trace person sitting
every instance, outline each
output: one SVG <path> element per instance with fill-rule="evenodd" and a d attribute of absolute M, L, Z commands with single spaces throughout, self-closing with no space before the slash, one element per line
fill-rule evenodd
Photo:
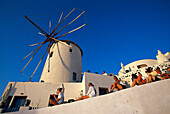
<path fill-rule="evenodd" d="M 150 67 L 148 67 L 147 72 L 147 73 L 149 76 L 149 82 L 157 81 L 156 80 L 156 76 L 158 75 L 156 71 L 152 71 L 154 70 Z"/>
<path fill-rule="evenodd" d="M 142 79 L 147 83 L 149 83 L 149 75 L 147 73 L 145 68 L 142 68 L 140 73 L 142 74 Z"/>
<path fill-rule="evenodd" d="M 55 93 L 53 96 L 55 100 L 50 99 L 50 105 L 54 105 L 52 106 L 56 105 L 63 104 L 64 100 L 64 96 L 62 92 L 61 93 L 62 89 L 63 88 L 58 88 L 57 91 L 58 97 L 57 99 Z"/>
<path fill-rule="evenodd" d="M 159 67 L 157 67 L 156 70 L 158 76 L 156 76 L 162 80 L 166 79 L 170 78 L 169 77 L 167 73 L 163 72 L 162 73 Z"/>
<path fill-rule="evenodd" d="M 103 73 L 102 71 L 103 75 L 107 75 L 107 74 L 104 70 Z"/>
<path fill-rule="evenodd" d="M 138 71 L 138 77 L 136 74 L 132 74 L 133 82 L 131 87 L 134 87 L 136 85 L 140 85 L 145 84 L 145 82 L 142 78 L 141 72 L 140 74 Z"/>
<path fill-rule="evenodd" d="M 166 72 L 170 79 L 170 67 L 168 67 Z"/>
<path fill-rule="evenodd" d="M 91 83 L 88 84 L 89 88 L 89 89 L 86 95 L 81 97 L 82 98 L 80 98 L 74 101 L 77 101 L 89 98 L 97 96 L 96 95 L 96 89 L 95 89 L 93 84 Z"/>
<path fill-rule="evenodd" d="M 114 78 L 115 82 L 111 85 L 110 92 L 114 92 L 112 91 L 116 88 L 119 92 L 119 90 L 126 89 L 126 87 L 124 83 L 122 82 L 124 81 L 118 80 L 118 79 L 115 75 Z"/>

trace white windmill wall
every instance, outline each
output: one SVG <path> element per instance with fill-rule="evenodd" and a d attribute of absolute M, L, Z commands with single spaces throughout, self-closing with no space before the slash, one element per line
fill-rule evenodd
<path fill-rule="evenodd" d="M 67 46 L 61 43 L 57 43 L 52 46 L 50 52 L 52 56 L 50 58 L 50 68 L 48 73 L 49 54 L 48 56 L 45 63 L 40 80 L 41 83 L 41 81 L 48 82 L 54 82 L 58 83 L 67 82 L 73 82 L 73 72 L 76 73 L 76 79 L 77 81 L 81 81 L 82 64 L 81 61 L 82 51 L 78 45 L 71 41 L 69 41 L 63 40 L 62 42 L 66 44 L 69 43 L 70 43 L 69 45 L 73 46 L 71 47 Z M 70 53 L 70 48 L 73 51 L 71 52 Z"/>

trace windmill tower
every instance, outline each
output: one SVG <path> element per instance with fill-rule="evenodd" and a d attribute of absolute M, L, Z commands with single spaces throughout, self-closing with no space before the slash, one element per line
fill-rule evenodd
<path fill-rule="evenodd" d="M 81 61 L 81 57 L 83 54 L 83 53 L 80 47 L 75 43 L 71 41 L 63 40 L 62 41 L 62 42 L 71 46 L 73 47 L 69 47 L 60 43 L 58 43 L 54 44 L 51 48 L 50 53 L 47 58 L 42 73 L 40 80 L 40 82 L 54 82 L 59 83 L 66 82 L 81 81 L 81 76 L 82 68 Z M 50 69 L 48 69 L 49 63 L 50 65 Z M 48 58 L 49 60 L 50 58 L 50 64 L 49 62 Z"/>
<path fill-rule="evenodd" d="M 28 65 L 40 49 L 44 44 L 48 43 L 48 45 L 36 68 L 35 69 L 29 80 L 30 81 L 38 68 L 46 53 L 47 52 L 48 52 L 48 56 L 47 56 L 45 64 L 41 75 L 40 82 L 52 82 L 59 83 L 66 82 L 81 81 L 81 74 L 82 70 L 81 61 L 81 57 L 83 54 L 83 53 L 80 47 L 75 43 L 71 41 L 65 40 L 58 40 L 58 38 L 62 37 L 75 31 L 85 26 L 87 24 L 84 24 L 66 33 L 59 36 L 57 36 L 59 32 L 60 32 L 65 28 L 71 24 L 78 19 L 81 15 L 85 13 L 85 11 L 81 11 L 83 12 L 80 14 L 69 23 L 57 31 L 58 26 L 75 10 L 75 8 L 71 11 L 62 19 L 63 13 L 63 11 L 60 17 L 57 25 L 53 31 L 51 33 L 51 22 L 49 22 L 49 34 L 46 32 L 36 24 L 30 19 L 26 16 L 25 17 L 28 21 L 32 23 L 40 32 L 38 33 L 46 37 L 46 39 L 42 42 L 30 45 L 31 46 L 39 45 L 39 46 L 25 57 L 24 56 L 23 60 L 32 54 L 34 54 L 33 55 L 25 66 L 22 70 L 21 72 L 23 72 Z"/>

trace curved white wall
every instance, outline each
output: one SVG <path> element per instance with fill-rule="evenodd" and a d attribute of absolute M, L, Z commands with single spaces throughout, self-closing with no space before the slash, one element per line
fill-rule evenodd
<path fill-rule="evenodd" d="M 50 52 L 53 53 L 52 56 L 51 58 L 50 56 L 50 68 L 48 73 L 49 54 L 47 57 L 42 74 L 40 79 L 40 83 L 43 79 L 44 82 L 54 82 L 58 83 L 67 82 L 73 82 L 73 72 L 77 73 L 76 74 L 76 80 L 81 81 L 82 64 L 81 61 L 82 52 L 78 45 L 73 42 L 69 41 L 63 41 L 63 43 L 69 42 L 72 47 L 69 47 L 61 43 L 55 43 L 51 48 Z M 71 52 L 70 53 L 70 48 L 73 51 Z"/>
<path fill-rule="evenodd" d="M 137 66 L 139 65 L 146 64 L 148 66 L 153 66 L 157 64 L 158 64 L 157 60 L 149 59 L 143 59 L 145 60 L 141 60 L 133 62 L 125 66 L 125 70 L 129 70 L 130 68 L 131 71 L 135 71 L 138 70 Z M 125 75 L 122 73 L 122 69 L 121 69 L 118 74 L 120 75 L 118 76 Z"/>

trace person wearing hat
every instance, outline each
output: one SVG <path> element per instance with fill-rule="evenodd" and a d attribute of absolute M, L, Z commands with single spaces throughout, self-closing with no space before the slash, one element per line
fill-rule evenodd
<path fill-rule="evenodd" d="M 58 96 L 57 99 L 55 93 L 53 96 L 55 100 L 50 99 L 50 105 L 54 105 L 52 106 L 56 105 L 63 104 L 64 100 L 64 96 L 62 92 L 62 88 L 58 88 L 57 91 Z"/>
<path fill-rule="evenodd" d="M 93 84 L 91 83 L 88 84 L 89 88 L 89 89 L 86 95 L 81 97 L 82 98 L 80 98 L 74 101 L 79 101 L 80 100 L 89 98 L 97 96 L 96 95 L 96 89 L 95 89 Z"/>

